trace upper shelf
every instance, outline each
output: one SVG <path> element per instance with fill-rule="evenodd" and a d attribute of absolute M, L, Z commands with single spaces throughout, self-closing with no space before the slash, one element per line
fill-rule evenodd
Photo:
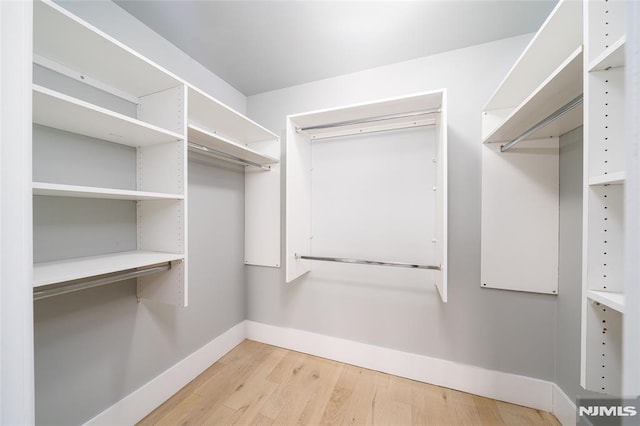
<path fill-rule="evenodd" d="M 302 131 L 312 139 L 362 133 L 366 131 L 376 131 L 436 124 L 446 110 L 445 99 L 445 89 L 384 100 L 372 103 L 357 104 L 345 107 L 315 111 L 293 115 L 288 117 L 296 127 L 298 131 Z"/>
<path fill-rule="evenodd" d="M 260 153 L 252 149 L 238 144 L 225 138 L 191 124 L 188 125 L 188 140 L 195 143 L 233 157 L 261 165 L 268 165 L 280 162 L 277 158 Z"/>
<path fill-rule="evenodd" d="M 265 128 L 225 105 L 193 86 L 188 86 L 188 117 L 189 127 L 194 128 L 201 129 L 216 137 L 233 142 L 240 145 L 246 145 L 258 142 L 278 141 L 278 136 Z"/>
<path fill-rule="evenodd" d="M 490 110 L 484 112 L 484 121 L 485 130 L 491 120 L 496 125 L 483 137 L 483 143 L 509 141 L 516 138 L 560 108 L 579 96 L 582 92 L 582 71 L 583 61 L 582 46 L 580 46 L 563 61 L 560 66 L 556 69 L 516 107 L 512 110 L 501 110 L 496 113 Z M 528 139 L 534 139 L 561 135 L 581 125 L 582 121 L 582 108 L 575 108 L 556 120 L 548 126 L 529 136 Z"/>
<path fill-rule="evenodd" d="M 33 91 L 33 122 L 38 124 L 95 138 L 135 147 L 182 140 L 183 136 L 178 134 L 83 101 L 34 84 Z"/>
<path fill-rule="evenodd" d="M 513 108 L 520 104 L 568 57 L 582 44 L 582 12 L 583 6 L 581 1 L 561 0 L 536 34 L 482 110 L 491 110 L 509 108 Z"/>
<path fill-rule="evenodd" d="M 48 0 L 34 1 L 34 18 L 33 55 L 63 66 L 75 72 L 80 79 L 96 80 L 117 91 L 121 91 L 135 98 L 178 86 L 183 83 L 175 76 L 161 68 L 128 47 L 70 13 L 63 8 Z"/>
<path fill-rule="evenodd" d="M 625 65 L 625 52 L 626 36 L 622 36 L 589 64 L 589 70 L 590 72 L 606 70 L 612 68 L 621 67 Z"/>

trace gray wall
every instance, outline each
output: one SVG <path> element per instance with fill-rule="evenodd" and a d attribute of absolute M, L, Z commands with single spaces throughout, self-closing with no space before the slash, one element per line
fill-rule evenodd
<path fill-rule="evenodd" d="M 480 110 L 524 48 L 531 36 L 523 36 L 464 49 L 249 97 L 247 103 L 248 115 L 284 138 L 285 115 L 442 88 L 448 89 L 449 146 L 449 303 L 443 304 L 430 285 L 416 290 L 402 285 L 398 276 L 395 287 L 370 285 L 364 280 L 358 283 L 336 282 L 309 277 L 285 285 L 283 274 L 258 268 L 248 269 L 248 315 L 250 320 L 286 327 L 290 327 L 493 369 L 549 380 L 554 378 L 554 338 L 556 296 L 484 289 L 480 289 L 480 183 L 481 173 Z"/>

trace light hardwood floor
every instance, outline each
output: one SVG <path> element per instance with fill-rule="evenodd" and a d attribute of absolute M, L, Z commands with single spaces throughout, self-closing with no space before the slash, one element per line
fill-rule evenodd
<path fill-rule="evenodd" d="M 364 425 L 374 424 L 400 426 L 407 425 L 509 425 L 560 425 L 552 414 L 394 376 L 268 345 L 246 339 L 139 423 L 143 425 L 293 425 L 347 424 Z"/>

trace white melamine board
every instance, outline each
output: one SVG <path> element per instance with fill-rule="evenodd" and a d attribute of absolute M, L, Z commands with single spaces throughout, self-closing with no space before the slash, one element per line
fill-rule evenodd
<path fill-rule="evenodd" d="M 585 300 L 587 328 L 586 343 L 586 357 L 585 361 L 587 366 L 586 373 L 581 384 L 586 389 L 611 395 L 620 395 L 622 378 L 622 313 L 597 301 Z"/>
<path fill-rule="evenodd" d="M 48 196 L 86 198 L 111 199 L 120 200 L 142 200 L 171 199 L 178 200 L 185 199 L 183 195 L 152 192 L 137 191 L 107 188 L 79 186 L 38 182 L 33 182 L 33 195 Z"/>
<path fill-rule="evenodd" d="M 70 259 L 34 264 L 34 287 L 84 278 L 146 266 L 183 259 L 185 255 L 174 253 L 168 253 L 145 251 L 129 251 L 104 255 Z"/>
<path fill-rule="evenodd" d="M 585 194 L 587 198 L 587 233 L 583 238 L 588 247 L 585 277 L 587 281 L 587 290 L 595 290 L 617 292 L 623 292 L 623 280 L 624 228 L 624 185 L 599 185 L 589 186 Z"/>
<path fill-rule="evenodd" d="M 161 91 L 182 84 L 179 79 L 126 46 L 50 1 L 34 1 L 34 54 L 63 65 L 76 71 L 80 80 L 85 76 L 137 97 Z"/>
<path fill-rule="evenodd" d="M 179 140 L 183 139 L 181 135 L 158 127 L 68 96 L 34 84 L 33 97 L 33 122 L 37 124 L 112 142 L 135 147 Z"/>
<path fill-rule="evenodd" d="M 240 144 L 250 144 L 256 142 L 274 140 L 278 139 L 278 136 L 248 118 L 216 100 L 195 87 L 189 86 L 188 95 L 188 120 L 189 124 L 217 135 Z"/>
<path fill-rule="evenodd" d="M 185 253 L 186 245 L 186 222 L 187 218 L 185 210 L 185 202 L 180 200 L 176 201 L 172 200 L 151 200 L 147 201 L 137 201 L 137 247 L 141 250 L 149 250 L 167 252 Z"/>
<path fill-rule="evenodd" d="M 328 138 L 362 134 L 414 127 L 434 126 L 439 119 L 439 113 L 434 113 L 417 116 L 413 116 L 389 119 L 368 123 L 356 124 L 341 126 L 333 128 L 317 129 L 309 130 L 304 132 L 309 136 L 312 141 Z"/>
<path fill-rule="evenodd" d="M 278 158 L 269 155 L 265 155 L 253 149 L 241 145 L 211 132 L 205 129 L 200 128 L 193 124 L 189 124 L 188 129 L 188 140 L 198 144 L 224 153 L 245 160 L 264 165 L 274 164 L 279 162 Z"/>
<path fill-rule="evenodd" d="M 445 91 L 443 98 L 441 107 L 442 111 L 440 121 L 436 127 L 437 135 L 437 140 L 435 145 L 436 157 L 435 177 L 436 197 L 435 214 L 436 218 L 435 231 L 435 253 L 436 261 L 441 267 L 441 271 L 435 274 L 436 286 L 443 302 L 447 302 L 448 296 L 448 164 L 447 109 L 447 98 Z"/>
<path fill-rule="evenodd" d="M 589 290 L 587 293 L 587 297 L 592 300 L 598 302 L 615 310 L 619 312 L 624 313 L 625 300 L 625 295 L 622 293 Z"/>
<path fill-rule="evenodd" d="M 587 145 L 588 167 L 588 176 L 597 176 L 605 174 L 617 173 L 625 170 L 626 157 L 624 151 L 624 142 L 625 112 L 626 105 L 625 96 L 625 68 L 613 68 L 608 70 L 588 73 L 588 99 L 589 110 L 586 115 L 588 122 L 588 141 Z"/>
<path fill-rule="evenodd" d="M 286 148 L 287 152 L 286 171 L 286 193 L 285 208 L 286 220 L 285 243 L 286 283 L 290 282 L 311 270 L 310 261 L 306 260 L 296 259 L 296 255 L 310 255 L 311 251 L 311 143 L 307 137 L 294 131 L 296 125 L 289 116 L 287 122 L 287 135 Z"/>
<path fill-rule="evenodd" d="M 623 67 L 625 64 L 625 53 L 626 37 L 622 36 L 589 64 L 589 72 L 605 70 L 611 68 Z"/>
<path fill-rule="evenodd" d="M 246 167 L 245 175 L 245 264 L 274 267 L 279 267 L 281 262 L 280 241 L 280 213 L 281 209 L 280 198 L 280 187 L 281 165 L 272 165 L 270 171 L 266 171 L 252 167 Z"/>
<path fill-rule="evenodd" d="M 137 294 L 138 298 L 180 307 L 187 307 L 188 302 L 187 269 L 186 260 L 178 265 L 172 266 L 171 270 L 158 274 L 151 274 L 139 277 L 137 280 Z"/>
<path fill-rule="evenodd" d="M 182 194 L 186 195 L 187 163 L 187 152 L 186 143 L 182 142 L 174 142 L 143 147 L 139 147 L 136 154 L 137 168 L 137 189 L 143 191 L 162 192 Z"/>
<path fill-rule="evenodd" d="M 290 116 L 290 118 L 297 127 L 302 128 L 333 123 L 377 117 L 388 115 L 398 114 L 421 111 L 441 107 L 444 89 L 413 95 L 387 99 L 374 102 L 364 103 L 342 107 L 309 112 Z"/>
<path fill-rule="evenodd" d="M 500 152 L 499 144 L 485 144 L 482 148 L 481 283 L 482 287 L 552 294 L 557 294 L 558 288 L 559 176 L 559 151 L 557 138 L 525 141 L 506 152 Z"/>
<path fill-rule="evenodd" d="M 175 87 L 147 95 L 140 97 L 137 106 L 137 118 L 145 122 L 164 128 L 181 135 L 185 135 L 186 131 L 187 114 L 186 107 L 187 100 L 186 99 L 187 93 L 185 85 L 180 85 Z"/>
<path fill-rule="evenodd" d="M 509 108 L 519 105 L 532 92 L 573 52 L 582 44 L 582 33 L 583 29 L 582 14 L 583 5 L 581 1 L 562 0 L 557 5 L 505 78 L 483 109 L 484 110 Z"/>
<path fill-rule="evenodd" d="M 606 51 L 616 44 L 625 34 L 625 23 L 628 12 L 627 7 L 628 1 L 622 0 L 591 0 L 585 2 L 585 10 L 587 30 L 585 34 L 585 43 L 588 47 L 587 64 L 592 64 L 598 61 Z"/>
<path fill-rule="evenodd" d="M 595 185 L 624 184 L 626 177 L 626 172 L 616 172 L 614 173 L 609 173 L 609 174 L 590 177 L 588 184 L 591 186 Z"/>
<path fill-rule="evenodd" d="M 518 106 L 505 120 L 502 124 L 495 128 L 483 141 L 485 143 L 511 141 L 581 94 L 583 90 L 582 83 L 583 71 L 582 46 L 571 53 L 559 67 L 529 95 Z M 572 112 L 565 114 L 553 122 L 553 127 L 549 126 L 535 135 L 531 135 L 530 139 L 548 136 L 559 136 L 577 127 L 582 125 L 582 109 L 575 108 Z"/>

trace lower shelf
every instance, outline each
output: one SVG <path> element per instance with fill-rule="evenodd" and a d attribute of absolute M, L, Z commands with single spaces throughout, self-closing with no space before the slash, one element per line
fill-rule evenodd
<path fill-rule="evenodd" d="M 125 252 L 47 262 L 34 264 L 34 279 L 33 286 L 38 287 L 56 283 L 74 280 L 131 269 L 185 259 L 183 254 L 142 251 Z"/>
<path fill-rule="evenodd" d="M 619 312 L 624 313 L 625 297 L 624 293 L 589 290 L 587 293 L 587 297 L 592 300 L 600 303 L 606 306 Z"/>

